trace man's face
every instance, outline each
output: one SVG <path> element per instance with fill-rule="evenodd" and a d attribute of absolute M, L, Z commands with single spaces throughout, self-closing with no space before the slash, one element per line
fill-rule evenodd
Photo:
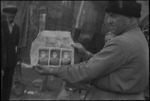
<path fill-rule="evenodd" d="M 53 54 L 53 58 L 57 58 L 57 53 L 55 51 Z"/>
<path fill-rule="evenodd" d="M 41 52 L 41 56 L 43 59 L 46 55 L 44 51 Z"/>
<path fill-rule="evenodd" d="M 7 20 L 11 23 L 14 21 L 15 15 L 16 14 L 12 13 L 8 12 L 9 13 L 5 13 Z"/>
<path fill-rule="evenodd" d="M 129 23 L 129 18 L 125 16 L 114 13 L 106 13 L 108 14 L 107 17 L 108 15 L 107 22 L 109 27 L 109 31 L 115 34 L 115 35 L 119 35 L 120 34 L 125 30 Z"/>
<path fill-rule="evenodd" d="M 64 53 L 64 58 L 68 58 L 69 56 L 67 52 Z"/>

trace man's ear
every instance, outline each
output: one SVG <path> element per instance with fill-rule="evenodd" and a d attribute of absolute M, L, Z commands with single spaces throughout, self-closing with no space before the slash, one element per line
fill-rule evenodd
<path fill-rule="evenodd" d="M 128 19 L 128 23 L 129 23 L 133 22 L 134 18 L 135 17 L 128 17 L 129 21 Z"/>
<path fill-rule="evenodd" d="M 132 22 L 133 18 L 134 17 L 129 17 L 129 22 Z"/>

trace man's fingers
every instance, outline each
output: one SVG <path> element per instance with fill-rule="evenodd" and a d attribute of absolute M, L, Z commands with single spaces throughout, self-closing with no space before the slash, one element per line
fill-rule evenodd
<path fill-rule="evenodd" d="M 40 74 L 42 73 L 42 67 L 41 66 L 37 64 L 38 65 L 34 66 L 34 68 L 36 71 L 37 72 Z"/>
<path fill-rule="evenodd" d="M 73 46 L 71 47 L 77 48 L 81 45 L 79 43 L 75 43 L 70 45 Z"/>
<path fill-rule="evenodd" d="M 36 67 L 34 68 L 37 73 L 41 73 L 41 71 Z"/>
<path fill-rule="evenodd" d="M 42 75 L 46 75 L 45 74 L 42 69 L 35 68 L 35 70 L 38 74 Z"/>
<path fill-rule="evenodd" d="M 35 67 L 38 69 L 42 69 L 43 67 L 41 65 L 37 64 Z"/>
<path fill-rule="evenodd" d="M 72 46 L 75 50 L 76 53 L 78 53 L 78 52 L 81 48 L 81 44 L 77 43 L 73 43 L 75 44 L 72 44 Z"/>
<path fill-rule="evenodd" d="M 76 44 L 72 44 L 70 45 L 74 48 L 76 48 Z"/>

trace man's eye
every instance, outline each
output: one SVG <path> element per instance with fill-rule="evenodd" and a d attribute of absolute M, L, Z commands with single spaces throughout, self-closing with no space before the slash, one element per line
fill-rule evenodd
<path fill-rule="evenodd" d="M 109 15 L 112 17 L 115 15 L 113 14 Z"/>
<path fill-rule="evenodd" d="M 116 14 L 110 14 L 110 17 L 116 17 L 118 15 Z"/>

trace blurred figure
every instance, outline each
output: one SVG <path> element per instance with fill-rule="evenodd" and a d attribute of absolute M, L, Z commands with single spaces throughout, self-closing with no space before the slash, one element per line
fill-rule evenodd
<path fill-rule="evenodd" d="M 149 47 L 149 15 L 146 15 L 143 20 L 139 23 L 139 25 L 144 34 L 146 39 L 147 39 L 148 45 Z M 144 92 L 146 99 L 149 100 L 149 83 L 148 83 L 146 88 Z"/>
<path fill-rule="evenodd" d="M 149 43 L 149 15 L 147 15 L 143 18 L 145 19 L 141 19 L 143 20 L 139 23 L 139 25 L 144 34 L 146 39 L 147 39 L 148 45 Z"/>

